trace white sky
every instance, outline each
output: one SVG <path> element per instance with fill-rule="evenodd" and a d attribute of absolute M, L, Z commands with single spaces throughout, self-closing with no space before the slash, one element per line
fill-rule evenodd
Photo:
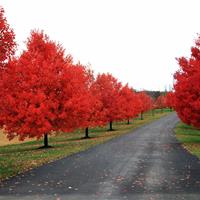
<path fill-rule="evenodd" d="M 0 0 L 0 4 L 4 7 L 8 22 L 14 30 L 16 35 L 16 39 L 20 50 L 24 47 L 23 43 L 29 35 L 31 29 L 43 29 L 50 37 L 50 38 L 59 42 L 65 47 L 67 53 L 73 56 L 75 61 L 79 60 L 83 64 L 91 63 L 92 69 L 96 72 L 110 72 L 121 81 L 125 83 L 127 82 L 136 89 L 163 90 L 171 85 L 173 78 L 172 74 L 177 70 L 178 66 L 175 61 L 175 57 L 186 56 L 190 56 L 190 47 L 194 44 L 194 40 L 200 31 L 200 0 L 55 0 Z"/>

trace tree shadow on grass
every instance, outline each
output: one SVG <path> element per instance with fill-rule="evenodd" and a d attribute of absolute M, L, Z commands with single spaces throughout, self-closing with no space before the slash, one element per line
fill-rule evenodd
<path fill-rule="evenodd" d="M 49 148 L 54 148 L 54 146 L 49 145 L 47 146 L 41 146 L 36 149 L 42 150 L 51 149 Z"/>
<path fill-rule="evenodd" d="M 38 146 L 39 148 L 38 144 L 37 147 L 26 148 L 20 149 L 12 149 L 0 150 L 0 154 L 3 155 L 16 153 L 20 153 L 32 151 L 38 150 Z"/>

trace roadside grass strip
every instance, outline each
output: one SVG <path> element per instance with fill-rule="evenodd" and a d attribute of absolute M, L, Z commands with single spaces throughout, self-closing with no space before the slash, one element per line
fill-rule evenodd
<path fill-rule="evenodd" d="M 181 122 L 176 126 L 175 131 L 177 139 L 181 142 L 184 148 L 188 150 L 191 154 L 196 155 L 199 159 L 200 157 L 200 130 L 197 129 L 191 126 L 187 125 L 182 122 Z"/>

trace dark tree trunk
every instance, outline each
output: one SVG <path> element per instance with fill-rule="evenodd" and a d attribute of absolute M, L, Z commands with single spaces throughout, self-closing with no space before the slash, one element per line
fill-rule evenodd
<path fill-rule="evenodd" d="M 44 134 L 44 145 L 38 148 L 40 149 L 51 148 L 53 146 L 49 146 L 48 143 L 48 134 L 46 134 L 48 133 Z"/>
<path fill-rule="evenodd" d="M 87 126 L 85 129 L 85 138 L 89 138 L 89 128 Z"/>
<path fill-rule="evenodd" d="M 144 119 L 143 114 L 143 112 L 141 112 L 141 120 L 143 120 Z"/>
<path fill-rule="evenodd" d="M 110 121 L 109 126 L 110 124 L 110 128 L 109 131 L 113 131 L 112 125 L 112 121 Z"/>
<path fill-rule="evenodd" d="M 47 148 L 48 146 L 48 134 L 44 134 L 44 148 Z"/>
<path fill-rule="evenodd" d="M 127 123 L 129 126 L 130 123 L 129 119 L 128 117 Z"/>

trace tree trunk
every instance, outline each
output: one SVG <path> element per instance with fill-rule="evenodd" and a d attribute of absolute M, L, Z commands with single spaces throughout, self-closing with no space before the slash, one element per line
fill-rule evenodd
<path fill-rule="evenodd" d="M 87 126 L 85 129 L 85 138 L 89 138 L 89 128 Z"/>
<path fill-rule="evenodd" d="M 130 123 L 129 119 L 128 117 L 127 123 L 129 126 Z"/>
<path fill-rule="evenodd" d="M 49 146 L 48 143 L 48 134 L 46 134 L 48 133 L 44 134 L 44 145 L 38 148 L 40 149 L 51 148 L 53 146 Z"/>
<path fill-rule="evenodd" d="M 143 114 L 143 112 L 141 112 L 141 120 L 143 120 L 144 119 Z"/>
<path fill-rule="evenodd" d="M 48 148 L 49 147 L 48 142 L 48 134 L 46 134 L 48 133 L 44 134 L 44 148 Z"/>
<path fill-rule="evenodd" d="M 112 125 L 112 121 L 110 121 L 109 125 L 110 123 L 110 127 L 109 131 L 113 131 Z"/>

